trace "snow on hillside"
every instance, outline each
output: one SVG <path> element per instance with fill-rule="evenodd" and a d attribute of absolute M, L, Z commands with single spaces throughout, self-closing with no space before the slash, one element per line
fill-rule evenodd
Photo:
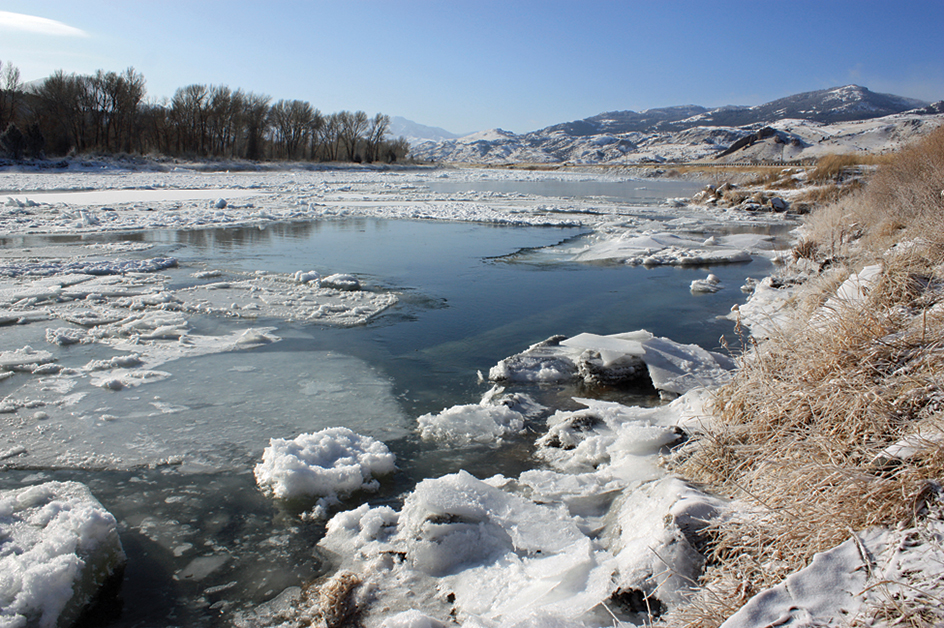
<path fill-rule="evenodd" d="M 944 122 L 943 107 L 893 95 L 876 93 L 854 84 L 842 87 L 798 94 L 757 106 L 726 106 L 710 110 L 693 105 L 646 110 L 609 112 L 520 135 L 496 129 L 458 138 L 412 145 L 412 156 L 419 161 L 486 164 L 519 163 L 607 164 L 622 165 L 700 161 L 723 157 L 723 161 L 792 160 L 816 158 L 824 154 L 862 151 L 879 152 L 897 149 L 901 144 L 927 132 Z M 777 132 L 753 139 L 748 136 L 767 127 Z M 744 148 L 733 145 L 743 140 Z"/>

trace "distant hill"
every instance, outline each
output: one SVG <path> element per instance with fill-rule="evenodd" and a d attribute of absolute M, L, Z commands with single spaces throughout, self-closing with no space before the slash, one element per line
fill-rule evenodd
<path fill-rule="evenodd" d="M 429 141 L 435 142 L 458 138 L 460 136 L 438 127 L 433 127 L 420 124 L 399 116 L 392 116 L 390 122 L 388 134 L 394 137 L 404 137 L 411 145 L 417 143 Z"/>
<path fill-rule="evenodd" d="M 944 122 L 944 103 L 929 104 L 920 100 L 873 92 L 857 84 L 797 94 L 756 106 L 728 106 L 710 109 L 695 104 L 646 110 L 606 112 L 581 120 L 562 123 L 519 136 L 499 129 L 412 146 L 412 156 L 418 160 L 465 163 L 517 163 L 634 164 L 695 161 L 709 159 L 774 161 L 813 158 L 827 152 L 874 151 L 888 150 Z"/>

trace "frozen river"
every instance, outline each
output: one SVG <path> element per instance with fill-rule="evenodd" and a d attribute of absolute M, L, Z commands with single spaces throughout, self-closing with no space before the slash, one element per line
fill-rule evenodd
<path fill-rule="evenodd" d="M 478 477 L 513 476 L 538 464 L 532 457 L 537 424 L 528 435 L 507 439 L 502 446 L 459 445 L 419 439 L 416 418 L 454 405 L 476 403 L 492 385 L 478 377 L 504 358 L 553 335 L 612 334 L 640 329 L 681 342 L 721 351 L 721 336 L 736 344 L 731 321 L 719 318 L 747 297 L 740 289 L 747 277 L 761 278 L 771 270 L 769 248 L 782 245 L 788 227 L 772 221 L 685 218 L 663 203 L 668 198 L 691 195 L 698 185 L 655 181 L 484 180 L 476 175 L 457 181 L 408 182 L 391 199 L 378 183 L 366 198 L 340 184 L 334 197 L 322 186 L 312 205 L 324 210 L 304 220 L 198 225 L 169 230 L 179 209 L 158 205 L 159 222 L 110 233 L 100 228 L 106 212 L 76 218 L 90 229 L 59 230 L 50 218 L 50 234 L 8 233 L 0 253 L 9 262 L 8 311 L 23 313 L 24 294 L 40 294 L 31 311 L 42 311 L 44 279 L 23 280 L 22 268 L 68 259 L 175 260 L 176 264 L 159 270 L 159 287 L 117 286 L 114 298 L 98 287 L 78 302 L 116 307 L 119 299 L 143 299 L 140 311 L 179 315 L 180 307 L 159 309 L 160 300 L 185 305 L 186 320 L 164 320 L 158 329 L 186 325 L 185 337 L 236 338 L 251 328 L 267 339 L 235 350 L 184 350 L 167 355 L 144 351 L 141 358 L 154 374 L 139 382 L 51 372 L 46 379 L 16 375 L 0 381 L 0 395 L 8 404 L 1 489 L 52 479 L 82 481 L 120 522 L 121 541 L 128 556 L 121 599 L 96 622 L 115 626 L 212 625 L 333 568 L 332 559 L 314 546 L 324 533 L 324 522 L 299 519 L 311 501 L 270 499 L 258 490 L 252 470 L 271 438 L 289 438 L 339 425 L 384 442 L 396 456 L 398 471 L 382 480 L 379 492 L 354 495 L 344 509 L 366 502 L 396 507 L 419 480 L 465 470 Z M 366 317 L 349 325 L 281 313 L 298 305 L 290 299 L 251 316 L 249 298 L 300 272 L 351 274 L 360 283 Z M 133 349 L 120 334 L 86 342 L 52 342 L 48 331 L 63 328 L 64 314 L 37 315 L 3 327 L 3 350 L 42 349 L 59 368 L 81 370 L 86 365 L 127 355 Z M 730 253 L 730 263 L 639 264 L 588 253 L 626 240 L 626 235 L 693 243 L 730 239 L 758 247 L 746 260 Z M 556 218 L 534 222 L 466 221 L 463 202 L 488 206 L 496 203 Z M 574 408 L 572 384 L 520 387 L 549 407 Z M 290 191 L 276 186 L 250 210 L 274 215 L 280 193 L 287 204 L 299 205 L 296 181 Z M 423 220 L 401 207 L 456 205 L 453 220 Z M 644 405 L 658 404 L 658 398 L 639 390 L 605 390 L 603 398 Z M 717 292 L 693 293 L 691 284 L 712 272 L 720 281 Z M 189 306 L 196 293 L 218 308 Z M 194 198 L 216 200 L 219 190 L 204 190 Z M 253 196 L 239 191 L 229 208 Z M 156 281 L 153 273 L 139 273 L 140 282 Z M 148 198 L 121 201 L 140 206 Z M 373 203 L 380 210 L 355 211 Z"/>

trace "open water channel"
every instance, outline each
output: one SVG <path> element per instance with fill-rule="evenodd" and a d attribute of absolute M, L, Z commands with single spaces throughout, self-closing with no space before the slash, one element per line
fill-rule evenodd
<path fill-rule="evenodd" d="M 173 286 L 186 286 L 196 269 L 285 272 L 301 270 L 354 273 L 369 288 L 397 291 L 401 302 L 366 325 L 344 329 L 261 320 L 252 324 L 274 326 L 281 341 L 249 351 L 208 355 L 167 365 L 173 377 L 109 398 L 110 413 L 130 416 L 142 396 L 175 404 L 179 411 L 156 434 L 175 432 L 170 445 L 198 463 L 126 470 L 50 469 L 8 470 L 0 474 L 0 489 L 56 479 L 82 481 L 118 520 L 128 561 L 119 601 L 88 620 L 91 626 L 217 625 L 232 611 L 266 601 L 284 590 L 332 570 L 331 562 L 316 551 L 324 523 L 302 521 L 297 515 L 311 504 L 278 502 L 261 494 L 251 473 L 270 437 L 289 438 L 337 425 L 383 440 L 397 456 L 398 472 L 383 481 L 380 492 L 354 496 L 344 507 L 366 502 L 394 504 L 421 479 L 464 469 L 480 477 L 517 474 L 535 463 L 529 458 L 535 435 L 495 448 L 482 446 L 456 447 L 421 441 L 415 432 L 416 417 L 457 404 L 476 403 L 490 386 L 476 377 L 502 359 L 554 334 L 608 334 L 643 329 L 675 340 L 719 351 L 722 334 L 735 343 L 731 321 L 717 318 L 747 298 L 739 289 L 748 275 L 759 278 L 769 273 L 770 263 L 764 259 L 710 268 L 726 288 L 714 294 L 691 294 L 690 283 L 707 275 L 708 269 L 565 263 L 544 248 L 583 234 L 576 228 L 500 227 L 466 223 L 403 221 L 367 218 L 287 224 L 258 228 L 171 231 L 102 236 L 101 240 L 138 239 L 155 244 L 144 256 L 173 255 L 180 267 L 169 271 Z M 208 317 L 192 320 L 200 333 L 224 333 L 247 323 Z M 646 183 L 649 198 L 632 200 L 640 205 L 690 193 L 688 189 L 667 189 L 654 193 Z M 531 392 L 561 405 L 571 391 L 559 388 Z M 618 193 L 576 187 L 569 190 L 572 196 Z M 632 399 L 639 403 L 657 403 L 656 399 Z M 558 186 L 544 193 L 562 195 Z"/>

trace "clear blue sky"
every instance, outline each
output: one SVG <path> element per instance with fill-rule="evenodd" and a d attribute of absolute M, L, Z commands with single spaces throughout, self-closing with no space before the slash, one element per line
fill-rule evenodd
<path fill-rule="evenodd" d="M 82 74 L 133 67 L 145 76 L 149 98 L 158 100 L 191 83 L 222 84 L 279 98 L 308 100 L 325 114 L 346 109 L 387 113 L 460 133 L 499 127 L 521 133 L 611 110 L 642 109 L 683 104 L 758 104 L 798 92 L 854 83 L 879 91 L 932 101 L 944 99 L 944 0 L 907 1 L 835 0 L 720 1 L 466 0 L 205 1 L 195 0 L 0 0 L 0 49 L 0 60 L 19 66 L 24 81 L 42 78 L 58 69 Z M 60 23 L 32 22 L 8 13 L 40 17 Z"/>

